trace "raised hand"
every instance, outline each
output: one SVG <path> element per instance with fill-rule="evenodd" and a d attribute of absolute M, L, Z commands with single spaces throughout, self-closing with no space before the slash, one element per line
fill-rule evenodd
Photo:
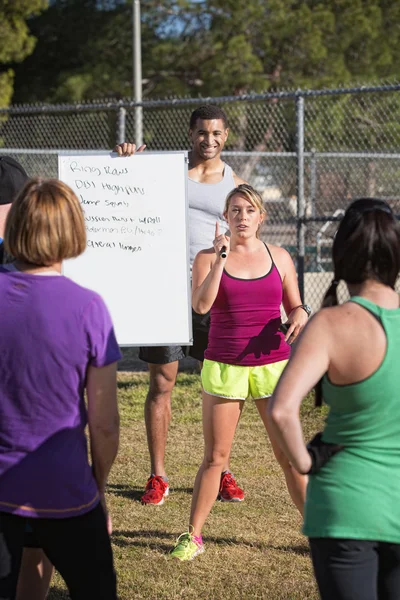
<path fill-rule="evenodd" d="M 215 230 L 215 238 L 213 244 L 216 254 L 219 259 L 226 260 L 229 254 L 230 248 L 230 237 L 224 234 L 221 234 L 219 224 L 217 220 Z"/>
<path fill-rule="evenodd" d="M 115 152 L 117 152 L 119 156 L 130 156 L 143 151 L 146 147 L 146 144 L 142 144 L 141 146 L 137 148 L 136 145 L 137 144 L 125 142 L 115 146 L 114 151 Z"/>

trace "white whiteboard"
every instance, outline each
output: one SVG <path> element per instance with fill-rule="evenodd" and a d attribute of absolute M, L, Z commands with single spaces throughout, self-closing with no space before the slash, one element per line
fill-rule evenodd
<path fill-rule="evenodd" d="M 73 189 L 80 200 L 84 211 L 87 231 L 87 249 L 81 256 L 64 262 L 63 273 L 79 284 L 94 290 L 102 296 L 111 313 L 119 345 L 176 345 L 192 343 L 187 215 L 187 152 L 145 152 L 129 157 L 119 157 L 113 153 L 61 153 L 58 158 L 59 178 Z"/>

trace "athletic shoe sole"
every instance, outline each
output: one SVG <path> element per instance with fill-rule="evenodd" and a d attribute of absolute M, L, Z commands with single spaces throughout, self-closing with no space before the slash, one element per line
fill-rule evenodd
<path fill-rule="evenodd" d="M 203 544 L 202 546 L 198 548 L 198 549 L 193 555 L 190 560 L 192 560 L 201 554 L 204 553 L 205 549 Z"/>
<path fill-rule="evenodd" d="M 146 502 L 142 500 L 141 499 L 141 503 L 142 505 L 151 506 L 160 506 L 164 504 L 164 499 L 169 496 L 169 486 L 164 493 L 162 498 L 161 499 L 158 503 L 152 502 Z"/>
<path fill-rule="evenodd" d="M 195 558 L 201 554 L 204 553 L 205 549 L 203 544 L 202 546 L 197 549 L 190 559 L 182 559 L 176 556 L 172 555 L 171 554 L 171 558 L 174 558 L 182 562 L 192 561 Z"/>
<path fill-rule="evenodd" d="M 217 499 L 221 501 L 222 502 L 227 502 L 234 503 L 241 502 L 245 499 L 243 497 L 242 499 L 238 498 L 226 499 L 219 495 Z"/>

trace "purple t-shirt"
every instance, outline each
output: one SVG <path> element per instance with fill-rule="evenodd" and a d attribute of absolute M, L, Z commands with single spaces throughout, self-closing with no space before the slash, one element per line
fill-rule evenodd
<path fill-rule="evenodd" d="M 35 275 L 19 272 L 11 272 L 0 266 L 0 511 L 32 517 L 65 518 L 85 513 L 95 507 L 99 500 L 97 486 L 88 461 L 86 437 L 84 432 L 87 421 L 84 393 L 88 366 L 102 367 L 119 360 L 121 356 L 107 308 L 101 298 L 94 292 L 79 286 L 64 276 L 56 275 Z"/>

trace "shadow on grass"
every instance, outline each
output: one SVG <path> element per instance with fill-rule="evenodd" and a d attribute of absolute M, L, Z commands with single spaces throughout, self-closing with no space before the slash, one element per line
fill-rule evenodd
<path fill-rule="evenodd" d="M 123 390 L 129 389 L 132 388 L 139 388 L 143 387 L 144 381 L 141 379 L 131 379 L 133 380 L 125 381 L 118 381 L 117 384 L 118 389 Z"/>
<path fill-rule="evenodd" d="M 173 546 L 173 543 L 178 536 L 164 531 L 157 531 L 145 530 L 131 531 L 117 530 L 113 532 L 111 539 L 113 544 L 121 548 L 134 546 L 137 547 L 149 548 L 166 554 L 170 552 Z M 158 538 L 162 538 L 170 540 L 169 543 L 164 543 L 156 540 Z M 138 538 L 144 538 L 149 538 L 149 541 Z"/>
<path fill-rule="evenodd" d="M 115 530 L 112 535 L 112 543 L 119 547 L 126 547 L 130 546 L 139 547 L 144 547 L 167 553 L 171 551 L 173 544 L 168 544 L 156 540 L 160 538 L 167 540 L 174 540 L 179 536 L 169 532 L 158 530 L 139 530 L 135 531 Z M 288 545 L 282 546 L 264 543 L 254 542 L 232 538 L 217 537 L 207 535 L 205 541 L 219 545 L 238 546 L 257 549 L 263 551 L 272 550 L 304 556 L 309 556 L 309 549 L 307 545 Z M 144 540 L 140 538 L 149 538 Z"/>
<path fill-rule="evenodd" d="M 140 501 L 144 491 L 144 487 L 141 488 L 118 484 L 107 484 L 107 492 L 116 496 L 127 498 L 136 501 Z"/>
<path fill-rule="evenodd" d="M 107 492 L 113 495 L 130 499 L 134 501 L 140 501 L 143 495 L 144 491 L 144 485 L 141 487 L 130 486 L 122 484 L 107 484 Z M 171 492 L 181 492 L 186 493 L 191 495 L 193 492 L 193 488 L 183 488 L 175 487 L 171 488 Z"/>

